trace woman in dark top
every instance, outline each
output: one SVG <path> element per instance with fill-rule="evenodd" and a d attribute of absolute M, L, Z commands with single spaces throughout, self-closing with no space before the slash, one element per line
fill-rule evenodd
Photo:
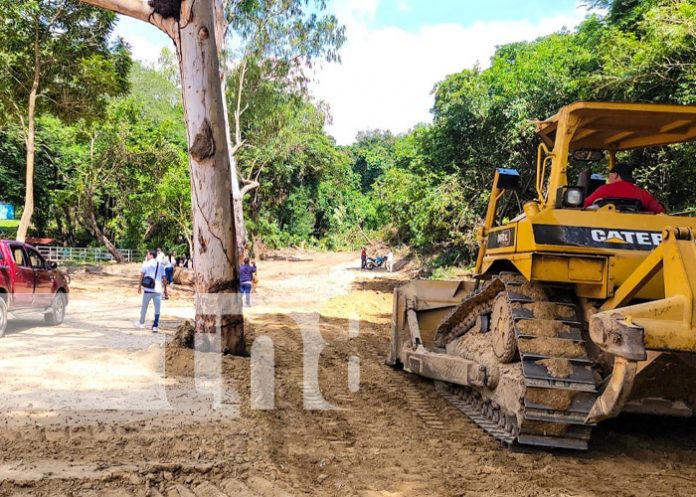
<path fill-rule="evenodd" d="M 240 267 L 240 288 L 244 296 L 246 306 L 251 307 L 250 298 L 253 282 L 253 276 L 256 271 L 256 267 L 249 264 L 249 258 L 245 256 L 244 262 Z"/>

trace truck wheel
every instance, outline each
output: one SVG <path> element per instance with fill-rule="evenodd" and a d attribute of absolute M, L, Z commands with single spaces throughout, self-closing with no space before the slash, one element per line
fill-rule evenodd
<path fill-rule="evenodd" d="M 7 327 L 8 317 L 7 303 L 4 299 L 0 297 L 0 339 L 4 335 Z"/>
<path fill-rule="evenodd" d="M 49 325 L 58 325 L 62 323 L 64 318 L 66 305 L 66 300 L 64 292 L 58 292 L 55 296 L 52 304 L 48 311 L 44 315 L 45 322 Z"/>

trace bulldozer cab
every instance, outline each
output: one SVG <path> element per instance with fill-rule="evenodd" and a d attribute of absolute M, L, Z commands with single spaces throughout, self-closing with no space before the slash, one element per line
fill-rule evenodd
<path fill-rule="evenodd" d="M 502 223 L 498 215 L 498 208 L 504 196 L 518 185 L 520 175 L 516 170 L 504 169 L 496 170 L 485 220 L 477 232 L 479 251 L 475 268 L 475 275 L 482 275 L 501 264 L 500 254 L 505 254 L 545 250 L 545 245 L 562 245 L 576 249 L 587 247 L 616 249 L 629 248 L 628 245 L 644 245 L 643 250 L 653 249 L 659 241 L 661 231 L 670 224 L 669 219 L 652 219 L 648 230 L 617 237 L 614 244 L 600 243 L 613 238 L 607 233 L 592 232 L 592 228 L 607 228 L 618 221 L 607 216 L 626 213 L 653 215 L 644 211 L 639 201 L 628 199 L 608 199 L 591 208 L 602 212 L 592 217 L 583 207 L 584 199 L 606 182 L 606 174 L 617 163 L 617 153 L 629 150 L 673 144 L 696 139 L 696 106 L 586 102 L 578 102 L 562 108 L 557 114 L 545 120 L 536 122 L 536 130 L 540 140 L 537 156 L 535 189 L 536 198 L 526 203 L 521 214 L 508 223 Z M 588 164 L 570 183 L 570 158 L 575 162 Z M 624 218 L 627 230 L 642 223 L 638 218 Z M 605 171 L 591 170 L 589 164 L 605 162 Z M 519 221 L 535 219 L 531 227 L 534 233 L 528 234 L 528 224 L 520 226 Z M 519 270 L 521 265 L 508 257 L 503 257 Z M 591 231 L 574 229 L 568 227 L 580 224 Z M 638 254 L 628 254 L 629 259 L 635 259 Z M 611 288 L 606 287 L 605 296 L 611 293 Z M 624 278 L 618 277 L 617 284 Z M 651 243 L 645 242 L 647 236 Z M 538 241 L 551 243 L 532 243 Z"/>
<path fill-rule="evenodd" d="M 642 104 L 625 104 L 590 102 L 580 102 L 565 107 L 556 115 L 544 121 L 537 122 L 537 133 L 541 139 L 538 151 L 536 189 L 541 209 L 547 206 L 578 207 L 576 195 L 567 196 L 568 182 L 568 162 L 570 156 L 579 161 L 599 161 L 608 153 L 608 168 L 613 167 L 616 162 L 616 152 L 666 145 L 688 141 L 696 138 L 696 108 L 685 106 Z M 586 183 L 577 185 L 584 188 L 597 188 L 597 176 L 593 184 L 591 176 Z"/>

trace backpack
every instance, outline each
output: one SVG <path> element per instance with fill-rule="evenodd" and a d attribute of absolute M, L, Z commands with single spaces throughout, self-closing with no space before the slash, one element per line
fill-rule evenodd
<path fill-rule="evenodd" d="M 144 288 L 149 289 L 154 289 L 156 285 L 156 283 L 155 279 L 157 276 L 158 271 L 159 267 L 159 263 L 157 263 L 156 271 L 155 274 L 155 278 L 149 276 L 145 276 L 142 280 L 141 284 Z"/>

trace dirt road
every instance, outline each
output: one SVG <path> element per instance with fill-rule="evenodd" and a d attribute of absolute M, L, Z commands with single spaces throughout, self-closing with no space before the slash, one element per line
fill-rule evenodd
<path fill-rule="evenodd" d="M 99 274 L 75 274 L 67 323 L 57 328 L 44 327 L 41 321 L 13 321 L 7 336 L 0 341 L 0 427 L 0 495 L 51 496 L 283 497 L 288 496 L 619 496 L 696 495 L 696 427 L 693 421 L 623 418 L 596 428 L 590 453 L 504 450 L 435 393 L 430 383 L 384 366 L 391 309 L 391 290 L 400 277 L 357 271 L 355 257 L 349 254 L 305 254 L 307 260 L 260 262 L 261 283 L 248 314 L 247 339 L 250 351 L 255 339 L 272 340 L 275 357 L 274 410 L 252 409 L 250 358 L 222 358 L 222 381 L 217 385 L 173 373 L 192 373 L 172 362 L 165 367 L 163 344 L 180 321 L 191 316 L 191 292 L 180 288 L 163 309 L 163 334 L 134 328 L 139 300 L 135 290 L 136 266 Z M 307 387 L 309 324 L 317 321 L 325 344 L 318 363 L 319 391 Z M 359 359 L 359 383 L 354 373 Z M 214 365 L 213 357 L 202 358 Z"/>

